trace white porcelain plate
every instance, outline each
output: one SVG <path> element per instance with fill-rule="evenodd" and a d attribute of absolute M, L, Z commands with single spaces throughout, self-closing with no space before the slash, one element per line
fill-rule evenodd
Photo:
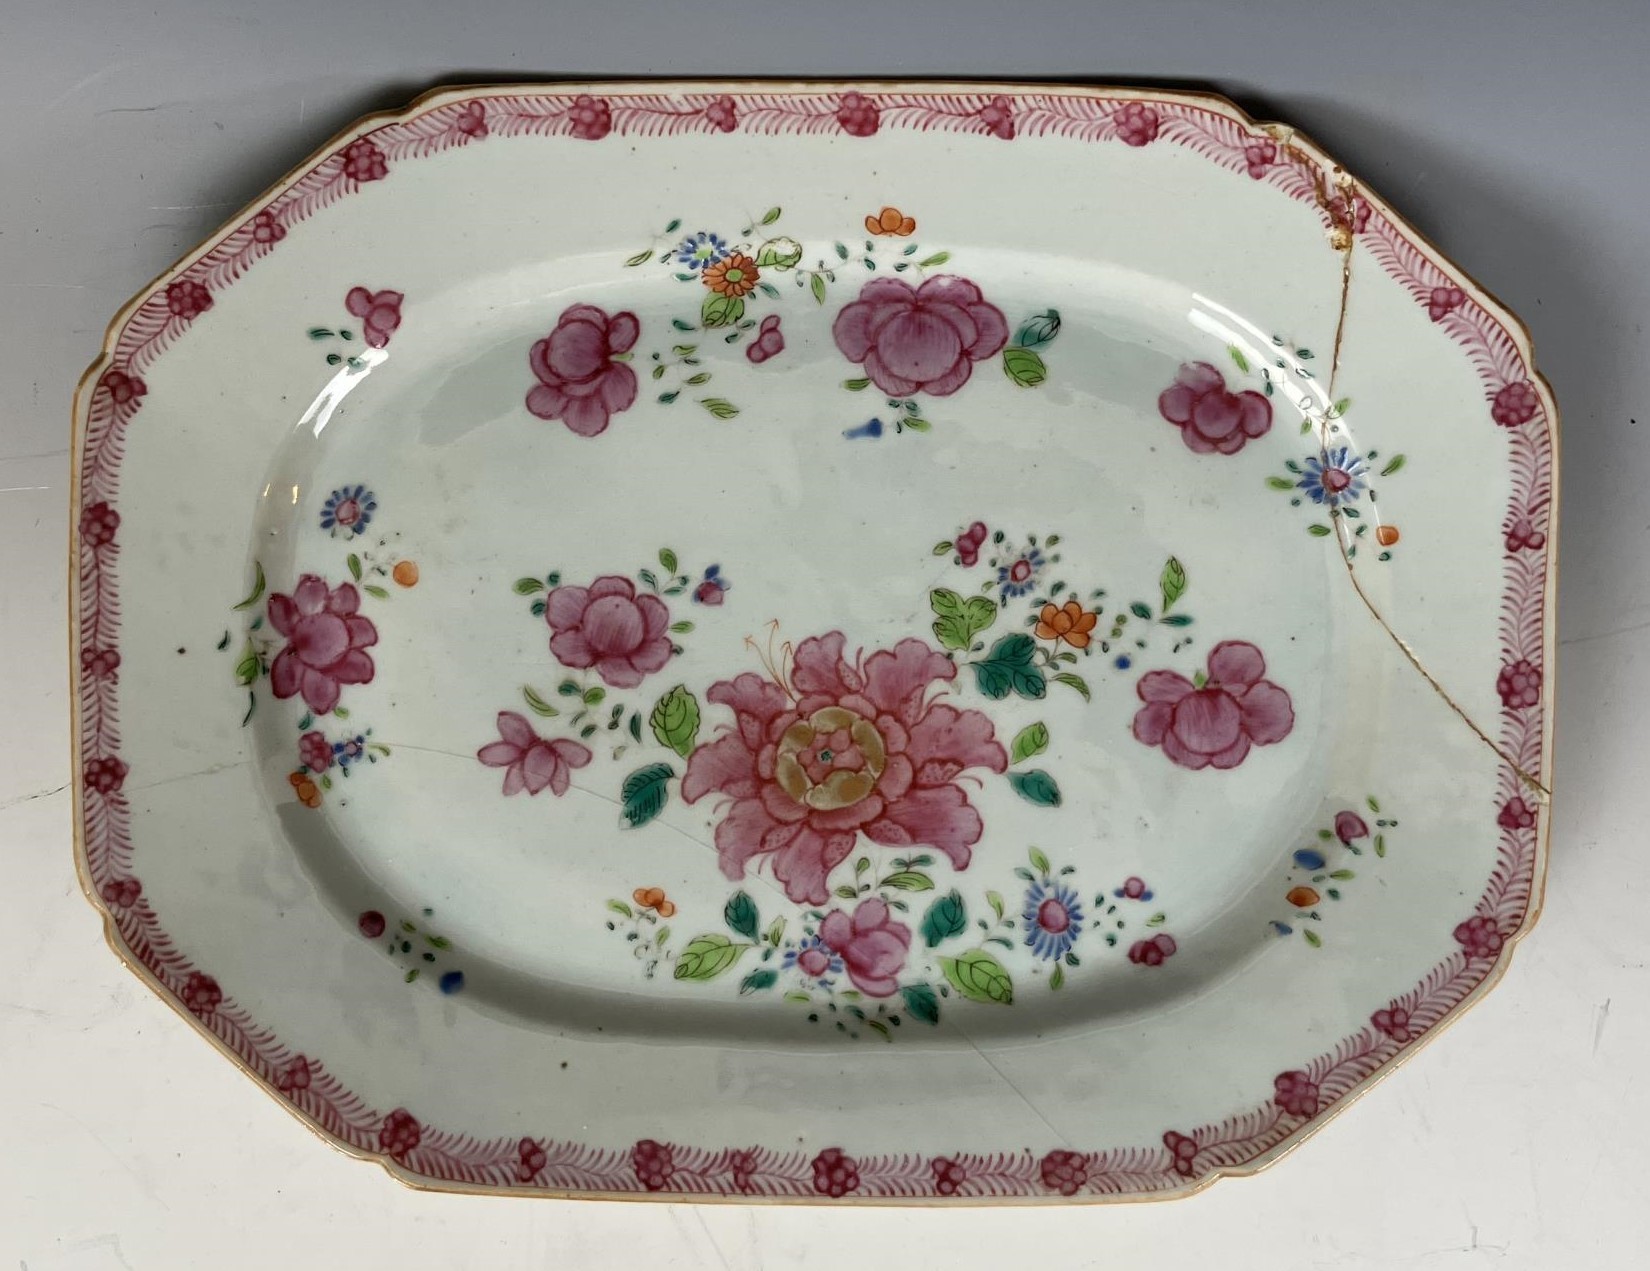
<path fill-rule="evenodd" d="M 1207 96 L 1041 86 L 616 85 L 448 90 L 353 126 L 122 310 L 76 402 L 80 867 L 118 953 L 261 1084 L 327 1138 L 419 1184 L 517 1191 L 863 1199 L 1124 1197 L 1184 1191 L 1274 1159 L 1495 981 L 1536 910 L 1547 825 L 1556 418 L 1518 323 L 1307 141 Z"/>

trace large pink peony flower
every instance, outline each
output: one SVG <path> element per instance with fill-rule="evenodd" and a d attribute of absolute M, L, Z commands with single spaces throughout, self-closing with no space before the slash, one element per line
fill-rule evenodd
<path fill-rule="evenodd" d="M 973 362 L 994 356 L 1007 341 L 1007 326 L 1002 312 L 984 299 L 977 285 L 960 277 L 946 275 L 930 278 L 915 289 L 901 279 L 879 278 L 867 283 L 856 300 L 843 307 L 834 322 L 832 332 L 839 348 L 850 361 L 863 363 L 866 374 L 886 393 L 901 396 L 923 391 L 940 397 L 953 393 L 970 379 Z"/>
<path fill-rule="evenodd" d="M 851 917 L 843 910 L 834 910 L 825 917 L 820 928 L 820 936 L 825 947 L 842 956 L 849 977 L 858 989 L 873 997 L 889 997 L 898 987 L 897 978 L 905 963 L 911 940 L 911 930 L 903 924 L 893 921 L 888 905 L 880 899 L 872 898 L 861 902 Z"/>
<path fill-rule="evenodd" d="M 535 796 L 547 787 L 558 797 L 569 789 L 571 770 L 589 765 L 592 752 L 580 743 L 566 739 L 548 740 L 537 735 L 525 717 L 516 712 L 500 711 L 496 721 L 501 740 L 482 747 L 476 754 L 482 765 L 506 768 L 502 791 L 507 797 L 525 789 L 530 796 Z"/>
<path fill-rule="evenodd" d="M 731 879 L 741 878 L 751 858 L 772 854 L 775 874 L 795 903 L 824 904 L 829 898 L 827 875 L 850 853 L 859 833 L 884 846 L 924 845 L 944 852 L 958 869 L 965 868 L 984 827 L 956 778 L 970 767 L 1004 772 L 1007 758 L 986 715 L 930 700 L 928 688 L 956 676 L 953 663 L 918 640 L 906 639 L 891 649 L 845 661 L 841 631 L 803 641 L 796 651 L 791 689 L 749 673 L 712 685 L 707 698 L 734 710 L 736 723 L 715 740 L 699 746 L 689 758 L 681 790 L 687 803 L 716 792 L 732 800 L 715 833 L 722 871 Z"/>
<path fill-rule="evenodd" d="M 634 688 L 648 674 L 661 669 L 673 654 L 668 632 L 669 612 L 663 601 L 652 595 L 637 596 L 635 586 L 625 577 L 608 575 L 597 578 L 588 586 L 560 586 L 548 594 L 545 615 L 552 632 L 550 651 L 563 665 L 577 669 L 594 668 L 606 683 L 617 688 Z"/>
<path fill-rule="evenodd" d="M 1182 364 L 1174 384 L 1160 394 L 1158 401 L 1161 416 L 1181 429 L 1183 441 L 1193 452 L 1231 454 L 1241 449 L 1248 441 L 1266 434 L 1272 424 L 1272 406 L 1265 396 L 1253 391 L 1229 392 L 1219 369 L 1207 362 Z"/>
<path fill-rule="evenodd" d="M 1224 641 L 1212 648 L 1207 661 L 1208 679 L 1200 688 L 1176 672 L 1161 670 L 1149 672 L 1137 683 L 1137 694 L 1145 704 L 1132 721 L 1135 737 L 1149 746 L 1161 746 L 1168 757 L 1180 766 L 1195 770 L 1210 766 L 1225 770 L 1240 765 L 1253 745 L 1269 745 L 1282 740 L 1292 729 L 1294 718 L 1290 696 L 1284 689 L 1262 678 L 1266 665 L 1258 648 L 1244 641 Z"/>
<path fill-rule="evenodd" d="M 329 591 L 323 578 L 308 573 L 300 578 L 292 595 L 273 594 L 268 603 L 268 619 L 277 632 L 288 639 L 287 647 L 278 654 L 271 668 L 271 684 L 276 697 L 283 699 L 299 694 L 315 714 L 327 714 L 337 705 L 342 684 L 365 684 L 372 680 L 375 667 L 365 649 L 377 643 L 378 635 L 372 621 L 358 614 L 359 594 L 352 583 L 342 583 Z"/>
<path fill-rule="evenodd" d="M 627 409 L 637 397 L 637 379 L 631 368 L 614 357 L 630 350 L 640 334 L 637 316 L 624 310 L 610 316 L 596 306 L 576 304 L 564 310 L 552 332 L 531 347 L 529 365 L 540 383 L 527 394 L 526 405 L 533 414 L 546 419 L 561 419 L 572 432 L 589 438 L 607 429 L 611 415 Z"/>

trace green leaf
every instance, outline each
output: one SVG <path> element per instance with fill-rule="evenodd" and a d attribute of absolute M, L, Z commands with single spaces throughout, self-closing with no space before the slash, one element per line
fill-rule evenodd
<path fill-rule="evenodd" d="M 1050 738 L 1047 727 L 1040 721 L 1024 727 L 1015 737 L 1011 745 L 1011 763 L 1017 763 L 1044 752 L 1048 747 Z"/>
<path fill-rule="evenodd" d="M 259 676 L 261 669 L 261 663 L 259 657 L 249 644 L 245 652 L 235 668 L 235 680 L 242 687 L 250 686 Z"/>
<path fill-rule="evenodd" d="M 1051 991 L 1057 991 L 1062 987 L 1065 981 L 1064 970 L 1062 965 L 1056 964 L 1049 978 L 1049 987 Z"/>
<path fill-rule="evenodd" d="M 1004 900 L 1000 893 L 989 889 L 985 894 L 988 905 L 991 907 L 999 920 L 1003 918 L 1005 910 Z"/>
<path fill-rule="evenodd" d="M 747 893 L 742 890 L 735 893 L 726 903 L 723 914 L 724 920 L 731 930 L 751 941 L 756 941 L 760 921 L 758 909 L 755 903 Z"/>
<path fill-rule="evenodd" d="M 622 901 L 614 900 L 608 900 L 607 905 L 608 909 L 621 915 L 628 918 L 633 916 L 633 912 L 630 906 Z"/>
<path fill-rule="evenodd" d="M 936 1026 L 939 1018 L 939 1006 L 937 996 L 933 988 L 926 984 L 902 986 L 901 995 L 908 1014 L 914 1019 Z"/>
<path fill-rule="evenodd" d="M 350 713 L 347 709 L 341 706 L 335 706 L 332 712 L 336 718 L 345 719 L 349 717 Z"/>
<path fill-rule="evenodd" d="M 780 943 L 786 928 L 786 919 L 780 916 L 771 924 L 765 936 L 766 942 L 777 949 Z"/>
<path fill-rule="evenodd" d="M 1401 453 L 1392 457 L 1381 470 L 1381 476 L 1389 476 L 1395 474 L 1405 466 L 1406 456 Z"/>
<path fill-rule="evenodd" d="M 932 890 L 935 885 L 933 879 L 928 875 L 919 871 L 907 870 L 894 873 L 882 878 L 878 885 L 882 887 L 889 887 L 899 890 L 915 892 Z"/>
<path fill-rule="evenodd" d="M 707 933 L 692 938 L 677 957 L 673 975 L 678 980 L 708 981 L 722 974 L 736 964 L 750 945 L 736 943 L 720 933 Z"/>
<path fill-rule="evenodd" d="M 635 267 L 646 263 L 651 256 L 653 250 L 651 246 L 626 259 L 625 264 L 626 267 Z"/>
<path fill-rule="evenodd" d="M 658 816 L 668 801 L 668 781 L 675 775 L 671 765 L 660 763 L 646 766 L 630 774 L 621 785 L 622 814 L 629 828 L 636 828 L 649 822 Z"/>
<path fill-rule="evenodd" d="M 669 926 L 661 926 L 654 937 L 654 942 L 657 947 L 662 949 L 670 937 L 671 929 Z"/>
<path fill-rule="evenodd" d="M 826 295 L 826 284 L 823 276 L 816 272 L 812 277 L 810 283 L 810 290 L 817 303 L 823 305 Z"/>
<path fill-rule="evenodd" d="M 1000 700 L 1013 693 L 1030 700 L 1042 699 L 1046 692 L 1046 682 L 1041 671 L 1031 665 L 1035 650 L 1035 642 L 1031 636 L 1023 633 L 1016 633 L 999 638 L 992 646 L 986 658 L 973 664 L 979 690 L 989 698 Z"/>
<path fill-rule="evenodd" d="M 857 890 L 852 886 L 844 884 L 835 888 L 834 893 L 839 898 L 851 900 L 856 898 L 858 894 Z"/>
<path fill-rule="evenodd" d="M 1061 318 L 1058 311 L 1052 308 L 1029 319 L 1021 325 L 1014 339 L 1014 344 L 1027 349 L 1040 347 L 1054 341 L 1061 328 Z"/>
<path fill-rule="evenodd" d="M 1331 534 L 1330 528 L 1326 525 L 1315 523 L 1307 526 L 1307 532 L 1313 536 L 1318 537 L 1325 537 Z"/>
<path fill-rule="evenodd" d="M 234 611 L 243 611 L 253 606 L 263 594 L 266 585 L 265 575 L 260 562 L 255 561 L 255 580 L 251 591 L 242 601 L 233 606 Z"/>
<path fill-rule="evenodd" d="M 902 422 L 904 429 L 919 432 L 928 432 L 933 427 L 929 421 L 915 416 L 907 416 Z"/>
<path fill-rule="evenodd" d="M 1166 615 L 1159 619 L 1159 623 L 1173 627 L 1183 627 L 1191 625 L 1193 621 L 1191 615 L 1181 614 Z"/>
<path fill-rule="evenodd" d="M 850 391 L 858 392 L 864 390 L 872 382 L 867 378 L 852 378 L 842 382 L 842 387 Z"/>
<path fill-rule="evenodd" d="M 755 258 L 757 265 L 761 268 L 783 272 L 795 267 L 801 260 L 803 253 L 802 246 L 793 239 L 786 237 L 777 237 L 763 243 L 758 247 Z"/>
<path fill-rule="evenodd" d="M 965 598 L 950 589 L 933 589 L 929 594 L 930 607 L 937 616 L 932 628 L 943 648 L 959 650 L 968 648 L 977 634 L 993 625 L 998 615 L 998 606 L 984 595 Z"/>
<path fill-rule="evenodd" d="M 420 968 L 413 968 L 406 972 L 404 978 L 404 982 L 410 984 L 414 982 L 418 979 L 420 972 Z"/>
<path fill-rule="evenodd" d="M 777 982 L 778 976 L 777 972 L 771 969 L 761 968 L 747 975 L 741 983 L 738 990 L 741 995 L 747 995 L 770 988 Z"/>
<path fill-rule="evenodd" d="M 426 935 L 425 938 L 427 943 L 432 947 L 438 949 L 446 949 L 450 947 L 450 940 L 445 937 L 437 935 Z"/>
<path fill-rule="evenodd" d="M 658 700 L 649 717 L 650 728 L 657 740 L 684 758 L 692 752 L 700 725 L 700 707 L 694 694 L 683 685 L 677 685 Z"/>
<path fill-rule="evenodd" d="M 1062 801 L 1060 790 L 1054 778 L 1044 770 L 1034 769 L 1023 772 L 1010 772 L 1007 776 L 1010 786 L 1025 800 L 1039 806 L 1058 807 Z"/>
<path fill-rule="evenodd" d="M 1338 869 L 1330 872 L 1329 877 L 1338 881 L 1343 881 L 1355 878 L 1355 872 L 1349 869 Z"/>
<path fill-rule="evenodd" d="M 353 578 L 358 582 L 362 576 L 362 566 L 359 556 L 352 552 L 347 558 L 347 566 Z"/>
<path fill-rule="evenodd" d="M 1051 873 L 1051 864 L 1046 854 L 1036 847 L 1029 848 L 1028 857 L 1034 869 L 1045 875 Z"/>
<path fill-rule="evenodd" d="M 967 910 L 961 894 L 954 889 L 933 901 L 926 911 L 921 923 L 921 933 L 928 948 L 934 948 L 946 940 L 964 932 L 967 927 Z"/>
<path fill-rule="evenodd" d="M 1073 688 L 1087 701 L 1091 700 L 1091 691 L 1086 681 L 1083 677 L 1071 672 L 1061 672 L 1054 677 L 1055 681 Z"/>
<path fill-rule="evenodd" d="M 667 547 L 659 549 L 658 558 L 659 563 L 668 573 L 673 574 L 677 572 L 679 564 L 676 553 L 671 549 Z"/>
<path fill-rule="evenodd" d="M 1047 377 L 1046 365 L 1040 355 L 1029 349 L 1017 346 L 1012 346 L 1004 351 L 1002 360 L 1005 373 L 1016 385 L 1023 387 L 1034 387 L 1044 382 Z"/>
<path fill-rule="evenodd" d="M 533 594 L 544 589 L 544 585 L 538 578 L 524 577 L 513 583 L 513 590 L 516 594 L 525 596 Z"/>
<path fill-rule="evenodd" d="M 1207 682 L 1207 673 L 1202 670 L 1198 670 L 1192 677 L 1194 688 L 1202 688 Z"/>
<path fill-rule="evenodd" d="M 1010 976 L 997 959 L 982 949 L 974 949 L 956 958 L 939 958 L 939 965 L 950 984 L 964 997 L 981 1003 L 1011 1004 L 1013 999 L 1012 982 Z"/>
<path fill-rule="evenodd" d="M 701 322 L 705 328 L 717 328 L 731 325 L 744 316 L 745 304 L 742 298 L 726 296 L 716 293 L 711 293 L 706 297 L 701 310 Z"/>
<path fill-rule="evenodd" d="M 936 267 L 949 261 L 951 254 L 947 251 L 940 251 L 929 256 L 918 262 L 918 268 L 927 268 Z"/>
<path fill-rule="evenodd" d="M 773 206 L 765 212 L 759 223 L 764 226 L 773 224 L 780 218 L 782 210 L 780 206 Z"/>
<path fill-rule="evenodd" d="M 529 686 L 523 686 L 522 692 L 525 702 L 534 713 L 542 717 L 551 718 L 558 716 L 560 712 L 538 694 Z"/>
<path fill-rule="evenodd" d="M 1322 943 L 1321 938 L 1313 931 L 1309 928 L 1302 927 L 1302 933 L 1308 944 L 1315 948 L 1321 947 Z"/>
<path fill-rule="evenodd" d="M 687 378 L 684 382 L 687 386 L 698 386 L 708 382 L 712 377 L 709 372 L 699 372 Z"/>
<path fill-rule="evenodd" d="M 1339 417 L 1344 416 L 1349 409 L 1352 402 L 1351 397 L 1344 397 L 1334 402 L 1332 408 L 1332 413 L 1334 417 Z"/>
<path fill-rule="evenodd" d="M 1142 602 L 1137 601 L 1130 604 L 1129 608 L 1131 613 L 1137 617 L 1146 620 L 1150 620 L 1152 616 L 1151 608 Z"/>
<path fill-rule="evenodd" d="M 1296 488 L 1295 484 L 1286 478 L 1275 476 L 1270 476 L 1266 478 L 1266 483 L 1270 488 L 1282 491 L 1289 491 Z"/>
<path fill-rule="evenodd" d="M 1229 345 L 1227 350 L 1232 360 L 1241 372 L 1248 372 L 1250 368 L 1248 360 L 1240 348 L 1234 345 Z"/>
<path fill-rule="evenodd" d="M 717 419 L 730 419 L 740 414 L 739 409 L 727 400 L 719 398 L 699 399 L 699 404 Z"/>
<path fill-rule="evenodd" d="M 1160 588 L 1162 604 L 1162 612 L 1166 614 L 1185 592 L 1188 584 L 1186 572 L 1176 557 L 1171 556 L 1165 564 L 1160 579 Z"/>
<path fill-rule="evenodd" d="M 1384 858 L 1386 851 L 1386 846 L 1383 834 L 1377 834 L 1374 839 L 1373 844 L 1375 853 L 1377 857 Z"/>
<path fill-rule="evenodd" d="M 389 594 L 383 587 L 370 584 L 363 584 L 363 590 L 377 599 L 388 599 Z"/>
<path fill-rule="evenodd" d="M 598 705 L 605 699 L 606 691 L 600 687 L 591 687 L 582 693 L 582 700 L 584 705 L 591 707 Z"/>

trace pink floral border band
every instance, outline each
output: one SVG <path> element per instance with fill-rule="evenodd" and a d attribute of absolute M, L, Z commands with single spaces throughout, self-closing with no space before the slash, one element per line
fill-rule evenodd
<path fill-rule="evenodd" d="M 1317 208 L 1332 242 L 1359 241 L 1469 355 L 1484 385 L 1485 424 L 1502 432 L 1511 453 L 1512 493 L 1504 518 L 1499 744 L 1526 774 L 1544 771 L 1545 651 L 1556 430 L 1524 341 L 1455 274 L 1355 186 L 1333 184 L 1338 169 L 1214 99 L 1098 90 L 1067 92 L 975 91 L 641 92 L 480 92 L 437 99 L 337 142 L 190 263 L 158 283 L 117 329 L 86 400 L 75 533 L 82 870 L 125 954 L 278 1097 L 343 1147 L 380 1159 L 410 1181 L 465 1188 L 806 1198 L 1128 1197 L 1188 1190 L 1223 1173 L 1244 1172 L 1314 1126 L 1494 977 L 1529 918 L 1540 873 L 1542 826 L 1517 770 L 1503 764 L 1494 816 L 1500 832 L 1497 863 L 1479 899 L 1452 930 L 1457 947 L 1410 991 L 1376 1006 L 1363 1029 L 1283 1074 L 1254 1106 L 1217 1123 L 1167 1128 L 1157 1142 L 1089 1151 L 871 1155 L 834 1147 L 810 1154 L 741 1146 L 712 1149 L 645 1139 L 628 1148 L 601 1148 L 537 1137 L 485 1139 L 423 1122 L 411 1108 L 375 1108 L 329 1072 L 321 1058 L 294 1052 L 236 1002 L 169 937 L 136 874 L 118 719 L 120 510 L 119 479 L 127 429 L 144 402 L 144 371 L 248 269 L 279 246 L 289 227 L 417 158 L 502 137 L 548 134 L 596 144 L 610 136 L 716 133 L 870 135 L 899 130 L 977 134 L 984 145 L 1044 134 L 1131 145 L 1177 144 Z"/>

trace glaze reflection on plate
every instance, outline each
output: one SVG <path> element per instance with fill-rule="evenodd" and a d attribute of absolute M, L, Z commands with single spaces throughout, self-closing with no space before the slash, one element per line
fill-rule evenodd
<path fill-rule="evenodd" d="M 1274 1160 L 1495 982 L 1539 905 L 1551 759 L 1556 413 L 1521 326 L 1310 143 L 1209 96 L 1011 85 L 603 85 L 446 90 L 349 129 L 121 311 L 77 398 L 78 865 L 117 952 L 266 1089 L 331 1141 L 418 1185 L 517 1192 L 872 1200 L 1127 1198 L 1178 1194 Z"/>

